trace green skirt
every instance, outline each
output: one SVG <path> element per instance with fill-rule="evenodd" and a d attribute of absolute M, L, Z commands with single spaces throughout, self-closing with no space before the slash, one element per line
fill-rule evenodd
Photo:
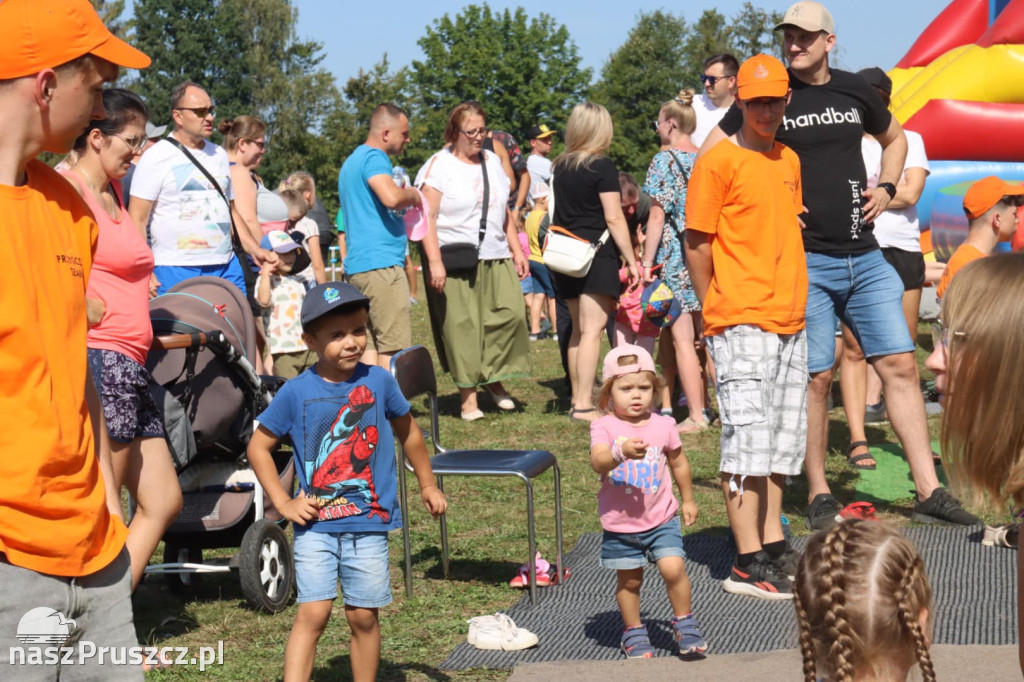
<path fill-rule="evenodd" d="M 426 286 L 427 302 L 433 336 L 442 368 L 450 373 L 457 387 L 469 388 L 513 378 L 528 377 L 531 371 L 529 337 L 525 314 L 525 303 L 512 259 L 478 261 L 476 270 L 447 275 L 443 293 L 438 293 L 429 286 L 430 274 L 427 259 L 423 258 L 423 273 Z"/>

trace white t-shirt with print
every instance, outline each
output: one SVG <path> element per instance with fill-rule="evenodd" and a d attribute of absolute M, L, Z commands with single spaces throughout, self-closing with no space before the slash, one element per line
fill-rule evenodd
<path fill-rule="evenodd" d="M 137 165 L 131 187 L 131 197 L 154 202 L 149 225 L 150 243 L 157 266 L 185 265 L 189 266 L 220 265 L 228 262 L 233 257 L 229 206 L 201 171 L 176 147 L 167 140 L 162 140 L 144 153 Z M 231 201 L 234 197 L 227 154 L 222 147 L 205 140 L 203 149 L 188 149 L 192 156 L 207 169 Z"/>
<path fill-rule="evenodd" d="M 312 248 L 309 241 L 312 237 L 319 237 L 319 229 L 315 221 L 307 216 L 305 216 L 296 223 L 290 232 L 294 233 L 297 232 L 302 234 L 302 245 L 308 254 Z M 311 263 L 303 271 L 293 274 L 309 289 L 316 285 L 315 274 Z M 315 248 L 319 249 L 319 241 Z"/>
<path fill-rule="evenodd" d="M 484 150 L 489 186 L 487 226 L 484 238 L 480 243 L 479 232 L 483 195 L 483 174 L 480 165 L 461 162 L 446 148 L 438 152 L 425 163 L 415 181 L 417 187 L 426 185 L 439 191 L 442 195 L 437 222 L 438 239 L 441 246 L 479 242 L 479 260 L 510 259 L 511 255 L 504 230 L 507 197 L 511 186 L 497 155 Z"/>
<path fill-rule="evenodd" d="M 301 308 L 306 289 L 302 282 L 294 276 L 286 276 L 270 275 L 271 299 L 269 322 L 267 329 L 267 336 L 271 354 L 288 353 L 307 350 L 307 346 L 302 339 Z M 264 275 L 260 273 L 256 286 L 259 287 L 260 280 Z"/>
<path fill-rule="evenodd" d="M 900 209 L 886 210 L 875 219 L 873 233 L 880 246 L 884 248 L 896 248 L 904 251 L 921 252 L 920 235 L 920 227 L 917 208 L 915 205 Z M 877 187 L 881 166 L 882 147 L 874 137 L 864 136 L 862 140 L 862 153 L 867 174 L 867 187 L 872 188 Z M 906 168 L 921 168 L 925 170 L 926 175 L 931 174 L 922 137 L 919 133 L 904 129 L 908 144 L 908 150 L 901 181 L 905 178 Z"/>

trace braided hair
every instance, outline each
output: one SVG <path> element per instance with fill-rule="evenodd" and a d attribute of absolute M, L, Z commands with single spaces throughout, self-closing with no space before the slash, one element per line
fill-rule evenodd
<path fill-rule="evenodd" d="M 922 559 L 912 544 L 896 531 L 881 522 L 847 520 L 811 538 L 797 572 L 794 599 L 799 626 L 805 682 L 816 681 L 819 669 L 835 682 L 852 682 L 859 672 L 872 672 L 876 677 L 894 679 L 906 673 L 916 660 L 926 682 L 934 682 L 935 676 L 929 652 L 929 633 L 920 621 L 922 611 L 931 609 L 931 590 Z"/>

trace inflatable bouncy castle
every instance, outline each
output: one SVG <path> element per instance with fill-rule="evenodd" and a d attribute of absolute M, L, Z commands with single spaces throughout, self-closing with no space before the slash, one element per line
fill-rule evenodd
<path fill-rule="evenodd" d="M 994 174 L 1006 180 L 1024 182 L 1024 0 L 954 0 L 931 23 L 889 75 L 893 81 L 892 108 L 901 125 L 922 135 L 932 171 L 917 207 L 922 230 L 930 230 L 929 238 L 939 260 L 946 260 L 966 235 L 967 221 L 961 208 L 964 191 L 976 180 Z"/>

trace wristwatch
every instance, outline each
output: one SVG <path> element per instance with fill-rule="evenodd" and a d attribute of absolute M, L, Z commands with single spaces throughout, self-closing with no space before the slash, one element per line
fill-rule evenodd
<path fill-rule="evenodd" d="M 897 192 L 896 186 L 892 183 L 888 182 L 878 183 L 877 187 L 885 190 L 889 196 L 890 200 L 894 198 Z"/>

